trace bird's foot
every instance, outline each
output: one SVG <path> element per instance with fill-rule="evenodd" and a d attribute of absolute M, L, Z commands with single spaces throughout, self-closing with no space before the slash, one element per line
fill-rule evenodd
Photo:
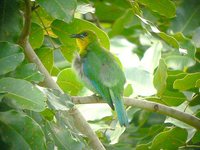
<path fill-rule="evenodd" d="M 91 96 L 99 97 L 99 95 L 95 93 L 94 92 Z"/>
<path fill-rule="evenodd" d="M 95 93 L 90 96 L 92 96 L 96 97 L 99 101 L 102 97 L 99 95 Z"/>

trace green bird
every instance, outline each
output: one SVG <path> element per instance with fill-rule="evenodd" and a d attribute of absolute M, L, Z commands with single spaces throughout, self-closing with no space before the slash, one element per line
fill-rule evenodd
<path fill-rule="evenodd" d="M 73 67 L 82 81 L 84 82 L 85 86 L 95 93 L 101 96 L 103 100 L 107 102 L 111 108 L 116 110 L 119 122 L 121 126 L 128 126 L 128 119 L 127 114 L 125 110 L 122 97 L 123 95 L 124 86 L 125 82 L 125 76 L 122 70 L 119 65 L 116 61 L 114 57 L 109 51 L 102 47 L 97 36 L 93 31 L 87 30 L 77 34 L 72 34 L 71 37 L 76 39 L 77 46 L 80 48 L 78 55 L 75 56 L 73 63 Z"/>

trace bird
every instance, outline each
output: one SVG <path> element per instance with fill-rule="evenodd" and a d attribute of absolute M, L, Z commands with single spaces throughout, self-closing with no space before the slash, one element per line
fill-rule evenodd
<path fill-rule="evenodd" d="M 126 81 L 124 73 L 119 65 L 116 60 L 113 54 L 106 49 L 101 45 L 100 41 L 97 36 L 96 33 L 90 30 L 85 30 L 75 34 L 71 34 L 70 38 L 75 38 L 78 49 L 79 47 L 79 52 L 75 56 L 72 63 L 72 67 L 75 71 L 77 75 L 80 79 L 84 83 L 86 87 L 96 94 L 100 96 L 104 101 L 108 103 L 111 108 L 116 111 L 120 126 L 128 127 L 128 120 L 127 113 L 125 109 L 122 96 L 123 98 L 124 85 Z"/>

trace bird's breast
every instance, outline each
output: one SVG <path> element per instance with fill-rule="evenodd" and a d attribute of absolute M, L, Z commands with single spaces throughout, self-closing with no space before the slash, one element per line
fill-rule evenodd
<path fill-rule="evenodd" d="M 82 78 L 84 74 L 83 71 L 83 59 L 79 56 L 81 55 L 76 55 L 73 61 L 72 66 L 78 75 L 78 76 Z"/>
<path fill-rule="evenodd" d="M 93 87 L 90 80 L 87 76 L 85 76 L 83 69 L 84 58 L 83 58 L 79 55 L 77 55 L 74 59 L 72 66 L 76 72 L 76 73 L 80 79 L 81 79 L 88 89 L 89 89 L 95 93 L 97 93 L 96 91 Z"/>

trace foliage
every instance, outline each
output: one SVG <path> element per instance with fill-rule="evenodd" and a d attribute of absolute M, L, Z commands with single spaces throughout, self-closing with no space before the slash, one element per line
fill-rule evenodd
<path fill-rule="evenodd" d="M 175 108 L 180 111 L 184 111 L 200 118 L 200 95 L 199 91 L 200 83 L 200 18 L 200 2 L 193 0 L 188 1 L 178 0 L 174 1 L 166 0 L 159 1 L 149 0 L 129 0 L 125 1 L 119 0 L 50 0 L 41 0 L 31 1 L 32 13 L 29 41 L 33 49 L 48 71 L 55 78 L 57 83 L 65 93 L 43 87 L 44 76 L 34 63 L 30 63 L 22 47 L 18 45 L 24 22 L 23 15 L 26 6 L 23 0 L 1 0 L 0 5 L 0 100 L 0 143 L 2 149 L 67 149 L 72 150 L 89 149 L 87 139 L 75 129 L 72 119 L 68 112 L 74 105 L 71 101 L 71 96 L 83 96 L 91 93 L 77 78 L 71 67 L 73 57 L 78 48 L 74 39 L 70 38 L 70 34 L 76 33 L 86 29 L 94 30 L 99 38 L 101 45 L 112 52 L 121 61 L 127 80 L 124 95 L 131 97 L 140 97 Z M 126 130 L 120 127 L 115 115 L 106 104 L 95 104 L 94 106 L 88 105 L 80 105 L 79 108 L 107 149 L 115 150 L 124 149 L 148 150 L 161 149 L 171 150 L 180 148 L 185 149 L 191 149 L 200 148 L 200 132 L 194 128 L 172 118 L 138 108 L 132 107 L 127 108 L 130 125 Z"/>

